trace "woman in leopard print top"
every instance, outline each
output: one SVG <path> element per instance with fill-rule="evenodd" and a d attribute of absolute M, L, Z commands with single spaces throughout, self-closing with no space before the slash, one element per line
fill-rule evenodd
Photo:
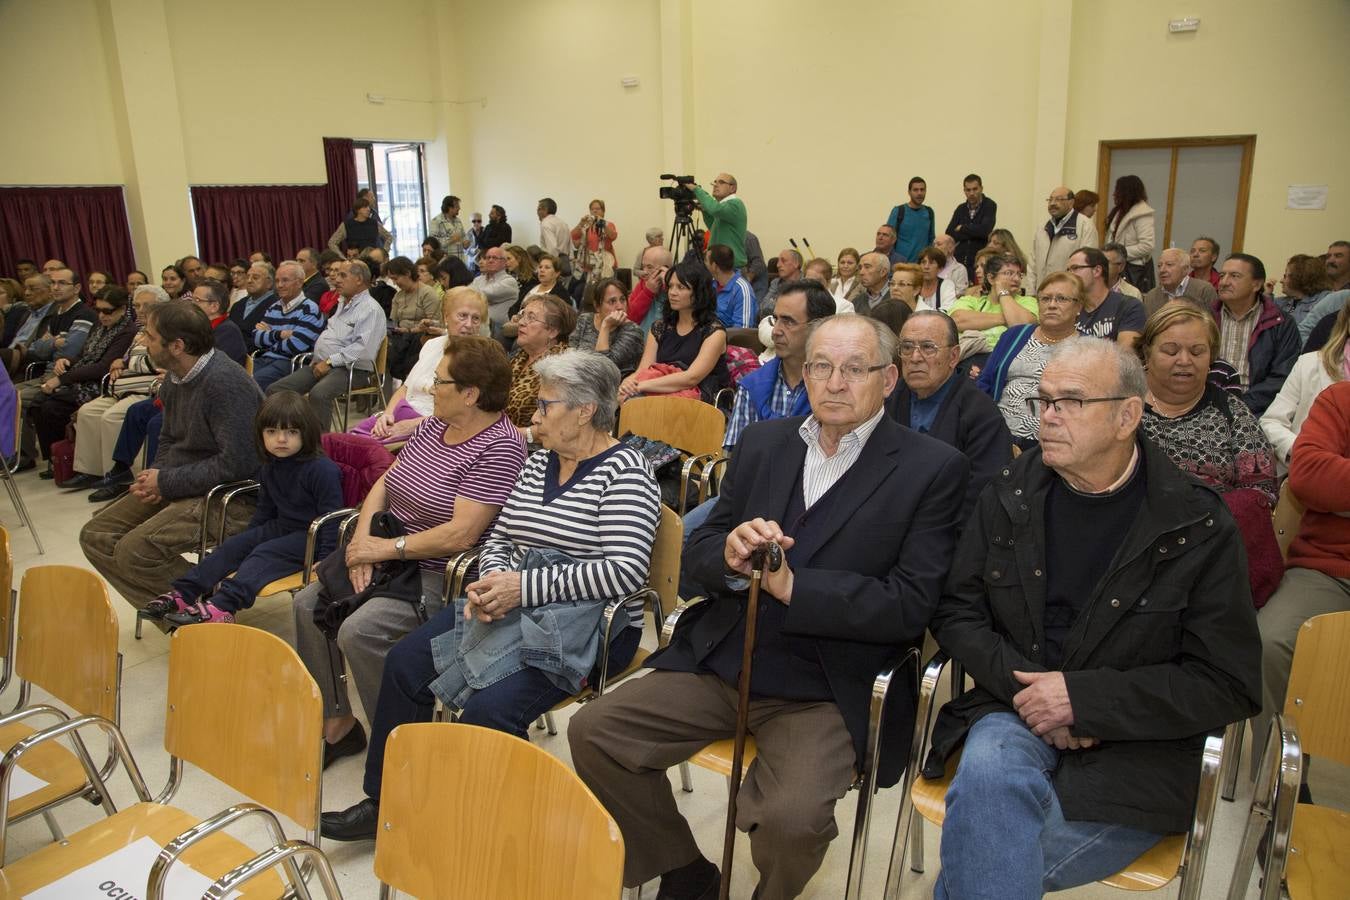
<path fill-rule="evenodd" d="M 576 314 L 570 305 L 552 294 L 535 294 L 528 298 L 520 313 L 515 350 L 511 358 L 512 382 L 505 412 L 517 427 L 523 430 L 527 429 L 536 410 L 539 385 L 539 378 L 532 365 L 543 357 L 567 350 L 567 339 L 575 328 Z M 527 441 L 531 438 L 527 431 Z"/>

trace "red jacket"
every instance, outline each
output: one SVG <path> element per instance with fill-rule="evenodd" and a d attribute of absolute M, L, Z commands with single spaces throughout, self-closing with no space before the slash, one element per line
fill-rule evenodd
<path fill-rule="evenodd" d="M 1312 569 L 1336 578 L 1350 578 L 1350 507 L 1350 382 L 1339 382 L 1324 389 L 1315 401 L 1294 445 L 1289 474 L 1290 489 L 1306 507 L 1298 532 L 1289 549 L 1287 565 Z"/>

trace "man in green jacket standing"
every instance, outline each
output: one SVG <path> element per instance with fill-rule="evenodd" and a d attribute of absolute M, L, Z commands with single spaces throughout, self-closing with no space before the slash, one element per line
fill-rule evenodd
<path fill-rule="evenodd" d="M 747 214 L 745 205 L 736 195 L 737 181 L 731 174 L 721 173 L 713 181 L 711 195 L 697 184 L 693 187 L 699 206 L 711 232 L 709 245 L 724 244 L 732 248 L 737 271 L 745 266 L 747 259 L 745 248 L 745 236 L 747 228 Z"/>

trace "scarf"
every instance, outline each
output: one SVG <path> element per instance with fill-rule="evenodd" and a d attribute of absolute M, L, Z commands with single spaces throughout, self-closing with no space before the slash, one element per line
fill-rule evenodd
<path fill-rule="evenodd" d="M 129 328 L 136 328 L 136 322 L 129 312 L 124 312 L 120 320 L 112 326 L 97 325 L 90 333 L 77 360 L 72 364 L 72 368 L 96 363 L 104 356 L 109 347 L 120 334 Z M 77 402 L 83 404 L 99 396 L 102 380 L 88 380 L 75 385 Z"/>

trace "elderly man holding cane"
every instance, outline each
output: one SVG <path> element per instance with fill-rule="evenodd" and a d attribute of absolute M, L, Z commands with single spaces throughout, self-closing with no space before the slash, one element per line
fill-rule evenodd
<path fill-rule="evenodd" d="M 627 850 L 624 884 L 634 887 L 660 875 L 662 900 L 716 897 L 719 879 L 718 867 L 703 857 L 673 798 L 665 771 L 708 744 L 734 736 L 752 554 L 774 542 L 784 550 L 783 565 L 763 575 L 747 722 L 759 750 L 740 791 L 736 826 L 749 833 L 761 900 L 796 897 L 815 874 L 837 830 L 833 807 L 853 781 L 863 755 L 872 678 L 920 641 L 945 579 L 969 471 L 969 462 L 951 447 L 894 423 L 882 410 L 897 381 L 894 333 L 866 316 L 845 316 L 820 319 L 808 340 L 804 370 L 811 415 L 757 422 L 745 430 L 716 507 L 687 543 L 683 565 L 710 597 L 684 614 L 669 646 L 649 659 L 655 673 L 627 682 L 579 711 L 568 728 L 575 769 L 620 824 Z M 913 721 L 912 693 L 900 690 L 883 729 L 878 783 L 897 782 Z"/>

